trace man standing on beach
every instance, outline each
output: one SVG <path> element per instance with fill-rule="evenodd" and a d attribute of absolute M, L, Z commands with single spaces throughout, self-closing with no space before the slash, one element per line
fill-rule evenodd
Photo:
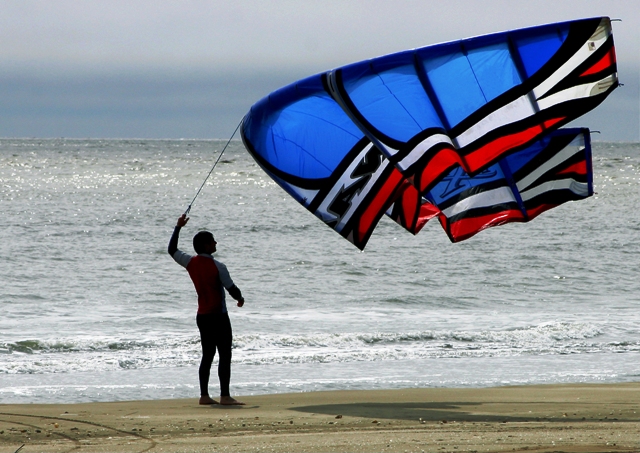
<path fill-rule="evenodd" d="M 199 369 L 199 379 L 201 395 L 199 405 L 219 404 L 209 396 L 208 387 L 211 366 L 217 349 L 219 356 L 218 374 L 220 382 L 220 404 L 227 405 L 245 405 L 230 396 L 229 390 L 232 340 L 232 331 L 226 305 L 224 287 L 237 302 L 237 307 L 243 307 L 244 299 L 238 287 L 232 281 L 225 265 L 213 258 L 217 243 L 211 233 L 206 231 L 200 231 L 193 237 L 193 245 L 197 255 L 193 256 L 178 250 L 178 241 L 181 228 L 185 226 L 189 220 L 184 213 L 178 220 L 168 247 L 168 252 L 176 262 L 186 268 L 194 284 L 198 297 L 198 309 L 196 319 L 197 325 L 200 332 L 202 349 L 203 354 Z"/>

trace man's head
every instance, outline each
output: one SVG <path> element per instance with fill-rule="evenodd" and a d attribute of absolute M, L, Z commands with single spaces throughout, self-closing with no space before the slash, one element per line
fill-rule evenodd
<path fill-rule="evenodd" d="M 195 251 L 199 254 L 204 253 L 211 254 L 215 252 L 217 243 L 211 233 L 207 231 L 200 231 L 194 236 L 193 241 L 193 246 Z"/>

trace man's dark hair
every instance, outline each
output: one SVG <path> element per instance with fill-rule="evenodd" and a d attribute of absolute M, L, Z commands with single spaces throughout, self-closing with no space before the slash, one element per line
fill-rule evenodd
<path fill-rule="evenodd" d="M 198 254 L 205 253 L 205 246 L 213 240 L 215 240 L 211 232 L 205 231 L 200 231 L 194 236 L 193 241 L 193 245 L 194 249 Z"/>

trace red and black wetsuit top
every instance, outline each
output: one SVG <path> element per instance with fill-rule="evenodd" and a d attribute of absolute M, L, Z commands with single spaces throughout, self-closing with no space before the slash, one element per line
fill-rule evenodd
<path fill-rule="evenodd" d="M 187 266 L 187 270 L 195 287 L 198 297 L 198 314 L 222 313 L 226 311 L 226 307 L 223 301 L 224 296 L 218 268 L 215 262 L 211 257 L 204 255 L 197 255 L 190 259 Z"/>

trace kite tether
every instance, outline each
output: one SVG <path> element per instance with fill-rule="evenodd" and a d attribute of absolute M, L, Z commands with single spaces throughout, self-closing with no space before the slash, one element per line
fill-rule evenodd
<path fill-rule="evenodd" d="M 235 129 L 233 133 L 222 150 L 219 155 L 208 174 L 189 205 L 184 214 L 185 216 L 189 214 L 193 204 L 203 188 L 211 174 L 220 160 L 220 159 L 233 138 L 237 132 L 239 128 L 242 123 L 242 119 Z"/>

